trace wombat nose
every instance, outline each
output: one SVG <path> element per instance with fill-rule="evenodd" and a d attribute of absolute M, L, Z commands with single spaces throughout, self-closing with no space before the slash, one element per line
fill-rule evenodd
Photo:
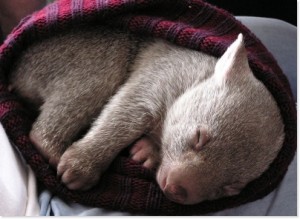
<path fill-rule="evenodd" d="M 184 203 L 184 202 L 187 198 L 188 195 L 186 190 L 182 187 L 178 185 L 170 184 L 172 185 L 167 185 L 164 190 L 165 195 L 171 200 L 178 203 Z"/>

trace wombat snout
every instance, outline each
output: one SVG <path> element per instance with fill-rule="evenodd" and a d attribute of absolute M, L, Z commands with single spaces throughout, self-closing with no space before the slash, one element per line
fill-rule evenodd
<path fill-rule="evenodd" d="M 157 181 L 161 189 L 167 198 L 177 203 L 181 204 L 185 204 L 189 203 L 190 196 L 189 189 L 190 184 L 181 178 L 182 175 L 180 170 L 178 171 L 175 167 L 175 169 L 168 167 L 164 166 L 158 170 Z"/>
<path fill-rule="evenodd" d="M 163 191 L 166 196 L 171 200 L 178 203 L 184 203 L 188 197 L 188 194 L 186 190 L 182 186 L 173 184 L 169 184 L 167 185 L 166 185 L 164 190 Z"/>

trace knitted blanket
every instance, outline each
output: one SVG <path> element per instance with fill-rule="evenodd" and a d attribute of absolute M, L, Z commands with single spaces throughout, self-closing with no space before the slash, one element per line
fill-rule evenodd
<path fill-rule="evenodd" d="M 276 188 L 284 176 L 296 150 L 296 110 L 294 100 L 287 79 L 273 57 L 256 37 L 243 25 L 227 12 L 200 0 L 60 0 L 47 6 L 43 9 L 23 19 L 21 23 L 12 32 L 0 48 L 0 119 L 12 143 L 22 154 L 35 173 L 39 181 L 55 194 L 68 201 L 114 210 L 125 211 L 138 214 L 161 215 L 198 215 L 233 207 L 262 198 Z M 282 148 L 277 157 L 263 175 L 249 183 L 239 195 L 211 201 L 207 201 L 194 205 L 182 205 L 171 202 L 163 195 L 155 181 L 155 174 L 130 160 L 125 154 L 120 154 L 106 172 L 97 186 L 91 190 L 85 192 L 68 190 L 56 177 L 56 173 L 37 151 L 30 141 L 28 136 L 33 120 L 29 112 L 13 94 L 7 90 L 7 79 L 13 65 L 21 51 L 34 42 L 50 36 L 79 24 L 86 24 L 101 23 L 127 29 L 137 34 L 162 38 L 172 43 L 220 57 L 239 33 L 243 33 L 248 54 L 249 64 L 255 75 L 264 84 L 274 97 L 279 107 L 285 126 L 285 138 Z"/>

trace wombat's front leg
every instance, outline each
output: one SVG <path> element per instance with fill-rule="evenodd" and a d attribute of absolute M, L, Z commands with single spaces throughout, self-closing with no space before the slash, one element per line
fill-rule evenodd
<path fill-rule="evenodd" d="M 101 175 L 120 151 L 140 137 L 151 125 L 153 119 L 148 109 L 149 102 L 143 100 L 141 89 L 138 88 L 138 85 L 134 85 L 126 84 L 112 99 L 103 110 L 101 114 L 87 134 L 80 140 L 76 142 L 70 147 L 66 151 L 61 158 L 58 167 L 58 173 L 62 178 L 62 182 L 66 184 L 69 189 L 88 189 L 97 183 Z"/>
<path fill-rule="evenodd" d="M 92 95 L 92 90 L 85 94 L 79 90 L 78 94 L 69 90 L 65 90 L 62 88 L 54 92 L 50 96 L 45 99 L 45 103 L 41 107 L 41 112 L 34 124 L 30 133 L 30 137 L 32 141 L 46 159 L 48 159 L 50 164 L 56 166 L 61 156 L 69 145 L 70 146 L 80 132 L 85 128 L 87 128 L 92 121 L 99 113 L 109 93 L 101 95 Z"/>

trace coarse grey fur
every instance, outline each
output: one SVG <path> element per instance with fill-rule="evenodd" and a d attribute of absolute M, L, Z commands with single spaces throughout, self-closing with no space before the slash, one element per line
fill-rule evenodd
<path fill-rule="evenodd" d="M 158 39 L 144 39 L 123 31 L 101 27 L 75 29 L 36 43 L 22 54 L 13 71 L 10 80 L 12 89 L 39 108 L 40 113 L 33 126 L 30 135 L 31 139 L 48 160 L 57 167 L 58 174 L 69 189 L 88 189 L 97 183 L 102 174 L 120 151 L 143 136 L 131 149 L 132 158 L 149 168 L 157 168 L 157 182 L 168 198 L 181 204 L 193 204 L 205 200 L 238 194 L 247 183 L 261 175 L 275 158 L 282 144 L 284 138 L 283 125 L 279 110 L 272 96 L 262 83 L 255 78 L 249 67 L 246 52 L 241 34 L 220 59 L 199 52 L 179 47 Z M 79 132 L 93 124 L 83 138 L 77 139 Z"/>

